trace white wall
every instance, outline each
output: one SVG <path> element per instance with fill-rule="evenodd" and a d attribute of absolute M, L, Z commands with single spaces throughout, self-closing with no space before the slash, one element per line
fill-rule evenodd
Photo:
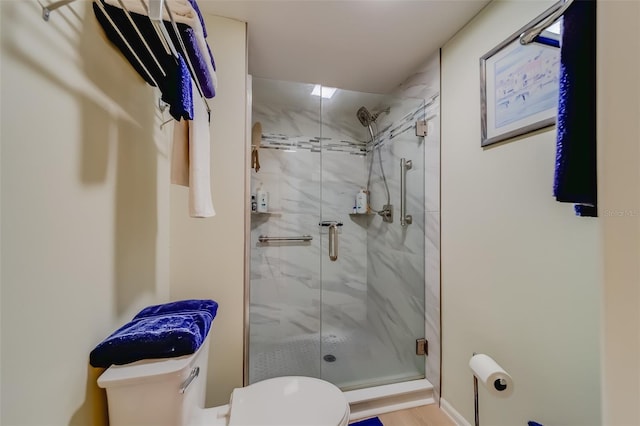
<path fill-rule="evenodd" d="M 77 2 L 54 13 L 49 23 L 43 22 L 37 1 L 1 1 L 1 125 L 2 285 L 1 292 L 2 344 L 1 377 L 2 391 L 1 424 L 6 425 L 103 424 L 106 415 L 105 400 L 95 381 L 100 370 L 89 367 L 88 356 L 95 345 L 145 305 L 166 301 L 169 295 L 168 222 L 169 200 L 167 156 L 168 138 L 159 131 L 160 116 L 155 107 L 157 99 L 153 91 L 103 39 L 88 2 Z"/>
<path fill-rule="evenodd" d="M 600 221 L 603 243 L 603 266 L 604 270 L 602 338 L 603 368 L 603 425 L 640 425 L 640 262 L 640 152 L 640 81 L 640 2 L 600 1 L 598 5 L 598 43 L 597 47 L 598 63 L 598 164 Z"/>
<path fill-rule="evenodd" d="M 88 354 L 95 345 L 145 305 L 186 297 L 210 297 L 220 302 L 220 311 L 213 328 L 215 339 L 208 404 L 227 402 L 232 388 L 242 385 L 244 211 L 246 24 L 222 18 L 206 17 L 209 36 L 218 65 L 219 92 L 211 104 L 213 112 L 212 148 L 213 190 L 218 215 L 214 219 L 198 220 L 188 218 L 186 192 L 178 186 L 169 191 L 168 170 L 169 137 L 158 129 L 163 119 L 155 107 L 158 96 L 105 41 L 88 2 L 78 2 L 55 12 L 48 24 L 41 20 L 38 2 L 1 2 L 2 34 L 2 204 L 1 289 L 2 317 L 2 424 L 103 424 L 106 420 L 106 400 L 94 382 L 101 371 L 88 366 Z M 171 260 L 169 256 L 169 212 L 173 237 Z M 173 270 L 169 286 L 169 262 Z"/>
<path fill-rule="evenodd" d="M 479 57 L 499 43 L 550 6 L 553 2 L 501 1 L 492 3 L 442 48 L 442 326 L 443 346 L 442 397 L 469 422 L 473 424 L 473 387 L 468 362 L 473 352 L 487 353 L 513 375 L 516 392 L 508 399 L 493 398 L 480 388 L 480 422 L 491 425 L 524 425 L 529 419 L 551 425 L 600 424 L 600 358 L 599 353 L 601 268 L 600 263 L 601 244 L 597 219 L 576 217 L 570 204 L 557 203 L 552 196 L 555 155 L 555 132 L 552 128 L 486 149 L 480 148 Z"/>
<path fill-rule="evenodd" d="M 210 298 L 219 302 L 219 310 L 211 330 L 212 334 L 206 406 L 228 403 L 232 389 L 243 385 L 243 356 L 245 213 L 249 200 L 245 195 L 245 182 L 248 164 L 248 144 L 245 140 L 246 118 L 246 81 L 247 71 L 246 48 L 246 24 L 235 20 L 205 15 L 209 41 L 218 66 L 217 75 L 219 85 L 216 96 L 210 103 L 212 111 L 211 141 L 212 193 L 217 216 L 206 219 L 193 219 L 188 216 L 187 188 L 171 185 L 171 299 L 196 298 Z"/>

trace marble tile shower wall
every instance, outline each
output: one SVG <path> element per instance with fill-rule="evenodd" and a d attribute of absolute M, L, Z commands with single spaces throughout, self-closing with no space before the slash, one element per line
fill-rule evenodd
<path fill-rule="evenodd" d="M 261 183 L 269 194 L 269 214 L 251 214 L 251 299 L 250 314 L 251 350 L 259 350 L 263 344 L 301 333 L 318 333 L 320 328 L 318 309 L 320 278 L 319 262 L 320 244 L 315 234 L 319 217 L 317 207 L 320 200 L 319 183 L 320 170 L 319 163 L 313 159 L 317 154 L 307 151 L 296 153 L 295 157 L 290 152 L 262 149 L 260 153 L 261 168 L 259 173 L 252 172 L 252 194 Z M 259 244 L 258 236 L 297 236 L 307 234 L 315 235 L 310 243 L 272 244 Z"/>
<path fill-rule="evenodd" d="M 361 329 L 366 319 L 366 296 L 367 288 L 366 265 L 367 257 L 366 224 L 361 221 L 361 217 L 349 215 L 353 212 L 356 195 L 360 188 L 366 186 L 365 155 L 351 155 L 336 151 L 323 151 L 322 158 L 322 221 L 334 221 L 344 224 L 339 229 L 339 255 L 337 261 L 330 261 L 328 255 L 328 237 L 326 233 L 322 235 L 323 249 L 322 258 L 323 314 L 323 333 L 345 338 L 346 332 Z"/>
<path fill-rule="evenodd" d="M 366 228 L 350 220 L 356 192 L 365 184 L 365 155 L 363 145 L 355 141 L 310 137 L 290 137 L 280 134 L 263 132 L 259 172 L 252 171 L 252 193 L 261 184 L 269 193 L 269 214 L 251 214 L 251 302 L 250 313 L 251 351 L 261 351 L 275 342 L 282 343 L 310 335 L 320 336 L 320 310 L 323 309 L 323 333 L 338 333 L 350 324 L 361 323 L 366 319 Z M 326 229 L 322 234 L 319 225 L 321 219 L 342 222 L 339 238 L 339 259 L 335 262 L 328 261 Z M 313 235 L 313 239 L 310 243 L 260 244 L 257 240 L 260 235 L 273 236 Z M 314 359 L 321 359 L 319 352 Z M 320 144 L 324 152 L 320 156 Z"/>

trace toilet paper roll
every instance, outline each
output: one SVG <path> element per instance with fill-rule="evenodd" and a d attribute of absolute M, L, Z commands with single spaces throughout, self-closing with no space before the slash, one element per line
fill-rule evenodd
<path fill-rule="evenodd" d="M 511 376 L 490 357 L 484 354 L 474 354 L 470 360 L 469 366 L 477 378 L 488 390 L 491 395 L 502 397 L 509 397 L 513 392 L 514 385 Z"/>

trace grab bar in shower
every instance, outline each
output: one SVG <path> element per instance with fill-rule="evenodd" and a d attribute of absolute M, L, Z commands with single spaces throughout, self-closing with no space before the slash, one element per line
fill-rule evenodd
<path fill-rule="evenodd" d="M 412 169 L 412 161 L 402 158 L 400 161 L 401 174 L 400 179 L 401 192 L 400 215 L 400 223 L 402 227 L 404 227 L 412 223 L 412 216 L 407 214 L 406 213 L 406 206 L 407 202 L 406 197 L 407 193 L 406 180 L 406 175 L 407 171 Z"/>
<path fill-rule="evenodd" d="M 260 243 L 276 242 L 291 242 L 296 241 L 307 242 L 312 241 L 313 237 L 310 235 L 306 235 L 290 237 L 273 237 L 261 235 L 257 238 Z"/>

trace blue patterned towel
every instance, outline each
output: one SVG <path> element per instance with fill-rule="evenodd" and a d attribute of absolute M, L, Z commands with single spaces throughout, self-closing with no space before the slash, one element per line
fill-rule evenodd
<path fill-rule="evenodd" d="M 597 216 L 597 178 L 596 107 L 596 0 L 574 1 L 564 14 L 559 80 L 559 90 L 557 128 L 556 165 L 554 180 L 554 195 L 559 202 L 567 202 L 576 204 L 575 211 L 578 216 Z"/>
<path fill-rule="evenodd" d="M 147 307 L 140 311 L 134 318 L 135 319 L 152 316 L 163 314 L 167 314 L 181 312 L 202 311 L 207 312 L 212 316 L 212 320 L 217 315 L 218 303 L 212 300 L 206 299 L 189 299 L 187 300 L 183 300 L 156 305 Z"/>
<path fill-rule="evenodd" d="M 90 364 L 94 367 L 106 368 L 113 364 L 119 365 L 145 359 L 177 357 L 194 353 L 203 343 L 209 331 L 212 322 L 217 312 L 218 303 L 208 300 L 191 300 L 152 306 L 144 309 L 131 321 L 120 328 L 96 346 L 90 354 Z"/>

